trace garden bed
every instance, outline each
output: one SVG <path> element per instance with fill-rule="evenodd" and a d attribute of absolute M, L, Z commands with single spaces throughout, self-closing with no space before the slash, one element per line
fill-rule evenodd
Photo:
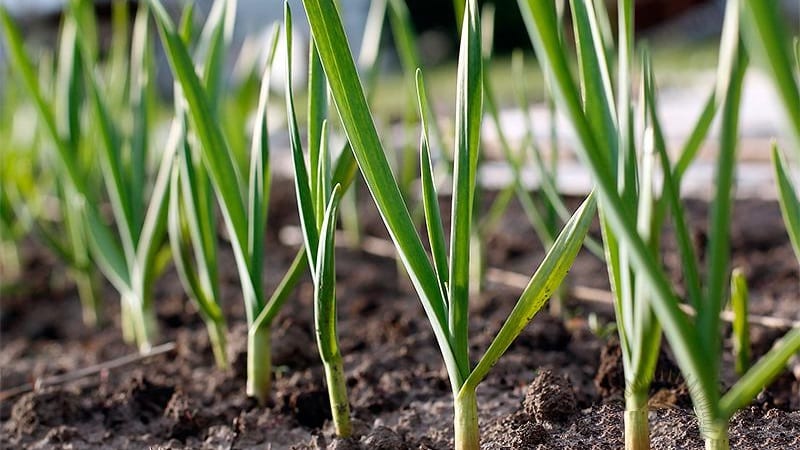
<path fill-rule="evenodd" d="M 222 256 L 224 307 L 232 328 L 229 337 L 232 369 L 223 373 L 215 368 L 204 325 L 184 296 L 176 275 L 171 271 L 159 282 L 155 296 L 163 342 L 175 342 L 175 349 L 64 383 L 2 399 L 0 448 L 116 448 L 220 449 L 293 448 L 446 449 L 452 447 L 452 397 L 442 362 L 420 304 L 394 260 L 356 249 L 342 248 L 337 255 L 340 339 L 356 432 L 361 439 L 332 442 L 329 406 L 313 334 L 311 282 L 304 280 L 275 322 L 273 344 L 275 379 L 272 401 L 263 409 L 244 395 L 246 333 L 236 271 L 227 245 Z M 611 305 L 571 299 L 566 321 L 540 312 L 478 388 L 483 448 L 614 449 L 623 447 L 622 367 L 614 332 L 587 319 L 592 312 L 602 326 L 613 320 Z M 98 332 L 82 328 L 77 293 L 63 286 L 62 267 L 33 243 L 25 247 L 23 276 L 2 298 L 1 391 L 51 375 L 69 372 L 134 353 L 136 349 L 123 344 L 118 325 L 109 324 Z M 744 269 L 752 292 L 751 314 L 800 321 L 798 268 L 776 203 L 762 200 L 738 200 L 733 219 L 733 264 Z M 795 362 L 794 373 L 788 371 L 731 421 L 731 448 L 787 449 L 800 447 L 800 369 Z M 703 448 L 685 385 L 665 346 L 656 374 L 651 403 L 652 444 L 655 449 Z M 528 275 L 544 254 L 519 207 L 514 203 L 487 245 L 489 266 Z M 290 181 L 275 182 L 267 248 L 267 284 L 274 285 L 292 261 L 296 250 L 280 244 L 277 231 L 298 221 Z M 485 293 L 472 303 L 471 346 L 475 356 L 485 349 L 520 292 L 516 288 L 489 282 Z M 581 253 L 569 277 L 574 286 L 607 289 L 606 267 L 588 252 Z M 753 325 L 753 356 L 762 355 L 785 330 Z M 368 234 L 385 238 L 385 230 L 366 194 L 362 194 L 362 219 Z M 704 246 L 705 203 L 688 201 L 696 244 Z M 118 318 L 118 301 L 110 287 L 105 295 L 106 319 Z M 665 260 L 677 283 L 679 260 L 668 243 Z M 723 379 L 733 379 L 732 361 L 725 361 Z"/>

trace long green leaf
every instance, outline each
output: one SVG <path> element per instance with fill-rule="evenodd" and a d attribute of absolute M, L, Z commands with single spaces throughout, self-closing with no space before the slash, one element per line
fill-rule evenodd
<path fill-rule="evenodd" d="M 570 0 L 576 41 L 579 54 L 578 58 L 580 70 L 581 91 L 583 95 L 584 108 L 596 135 L 610 150 L 617 147 L 617 136 L 616 111 L 613 101 L 613 94 L 611 86 L 611 77 L 607 63 L 605 48 L 600 28 L 590 2 L 586 0 Z"/>
<path fill-rule="evenodd" d="M 188 111 L 201 144 L 203 159 L 209 169 L 217 192 L 226 222 L 232 232 L 232 238 L 240 245 L 246 241 L 246 215 L 241 193 L 240 177 L 227 146 L 219 124 L 215 119 L 208 99 L 202 87 L 189 54 L 183 42 L 177 33 L 171 20 L 159 0 L 151 0 L 151 6 L 165 46 L 170 63 L 189 106 Z"/>
<path fill-rule="evenodd" d="M 657 114 L 657 100 L 655 90 L 655 79 L 649 59 L 646 57 L 644 72 L 645 107 L 647 111 L 648 119 L 653 131 L 654 144 L 659 156 L 664 179 L 661 205 L 671 207 L 675 230 L 674 231 L 681 261 L 681 265 L 688 297 L 690 303 L 695 309 L 699 309 L 704 296 L 701 288 L 699 263 L 686 219 L 686 215 L 680 197 L 680 169 L 668 170 L 670 163 L 667 153 L 667 146 L 660 121 Z M 700 120 L 705 122 L 705 116 Z M 663 212 L 656 212 L 661 216 Z M 709 117 L 713 118 L 713 114 Z"/>
<path fill-rule="evenodd" d="M 730 418 L 738 410 L 750 403 L 762 390 L 766 386 L 785 369 L 787 361 L 793 356 L 800 352 L 800 328 L 795 328 L 789 332 L 740 379 L 734 385 L 720 400 L 720 414 L 725 418 Z"/>
<path fill-rule="evenodd" d="M 137 265 L 143 272 L 145 289 L 149 290 L 160 269 L 155 262 L 157 254 L 163 247 L 169 203 L 170 175 L 175 152 L 177 151 L 179 139 L 175 139 L 178 142 L 168 144 L 164 151 L 150 198 L 149 204 L 144 217 L 144 222 L 139 236 L 136 252 Z"/>
<path fill-rule="evenodd" d="M 122 246 L 129 264 L 133 264 L 137 239 L 132 216 L 132 202 L 121 159 L 120 150 L 122 141 L 107 105 L 103 99 L 103 89 L 98 84 L 97 78 L 93 72 L 87 71 L 86 80 L 90 98 L 94 109 L 102 140 L 100 155 L 104 174 L 103 178 L 108 192 Z"/>
<path fill-rule="evenodd" d="M 210 174 L 226 226 L 230 235 L 245 300 L 248 323 L 252 323 L 261 311 L 261 300 L 257 297 L 255 287 L 256 281 L 251 278 L 248 270 L 250 263 L 246 248 L 247 242 L 247 217 L 241 187 L 241 179 L 231 153 L 228 148 L 220 125 L 215 117 L 206 93 L 198 77 L 187 49 L 160 0 L 150 0 L 151 8 L 154 14 L 171 67 L 181 87 L 188 106 L 188 112 L 195 132 L 199 139 L 202 159 Z"/>
<path fill-rule="evenodd" d="M 318 244 L 318 252 L 314 258 L 316 262 L 315 273 L 315 324 L 317 340 L 323 361 L 329 361 L 339 353 L 337 332 L 336 305 L 336 296 L 335 250 L 334 241 L 336 222 L 336 215 L 341 195 L 341 187 L 337 185 L 333 190 L 330 201 L 327 206 Z"/>
<path fill-rule="evenodd" d="M 308 91 L 308 128 L 307 132 L 308 138 L 310 177 L 309 184 L 314 190 L 318 184 L 316 170 L 319 165 L 319 159 L 321 140 L 323 130 L 322 126 L 327 115 L 328 101 L 327 81 L 313 40 L 310 41 L 309 48 Z M 321 211 L 318 218 L 321 221 L 325 211 Z M 318 193 L 313 196 L 318 197 Z"/>
<path fill-rule="evenodd" d="M 454 387 L 461 384 L 459 377 L 460 372 L 448 339 L 446 306 L 441 294 L 435 271 L 426 254 L 387 160 L 368 106 L 346 38 L 341 20 L 333 0 L 303 0 L 312 33 L 329 81 L 330 89 L 354 153 L 370 190 L 403 262 L 419 295 L 435 334 Z"/>
<path fill-rule="evenodd" d="M 748 45 L 751 54 L 767 67 L 768 71 L 774 80 L 781 100 L 789 118 L 796 142 L 800 144 L 800 93 L 793 69 L 788 34 L 779 12 L 778 2 L 767 0 L 740 0 L 743 10 L 742 18 L 745 41 Z M 796 149 L 796 154 L 800 156 L 800 145 Z"/>
<path fill-rule="evenodd" d="M 317 223 L 315 216 L 315 204 L 312 192 L 311 178 L 304 156 L 295 110 L 292 83 L 292 26 L 291 11 L 287 2 L 284 9 L 285 17 L 285 37 L 287 61 L 286 66 L 286 104 L 290 143 L 293 159 L 294 177 L 296 198 L 300 214 L 300 222 L 303 233 L 305 245 L 310 267 L 316 267 L 315 259 L 317 254 L 317 247 L 319 239 Z M 316 170 L 316 166 L 311 166 L 310 171 Z"/>
<path fill-rule="evenodd" d="M 247 251 L 250 261 L 249 272 L 252 280 L 258 280 L 262 277 L 264 252 L 264 237 L 267 224 L 267 216 L 271 179 L 269 159 L 270 151 L 267 108 L 269 101 L 269 88 L 271 80 L 272 66 L 276 52 L 279 39 L 279 27 L 275 26 L 268 42 L 269 50 L 262 77 L 255 123 L 252 134 L 248 191 Z M 262 284 L 254 281 L 253 286 L 256 292 L 256 299 L 263 299 Z"/>
<path fill-rule="evenodd" d="M 131 47 L 130 81 L 132 88 L 130 94 L 130 107 L 133 111 L 133 132 L 131 138 L 130 174 L 129 178 L 131 198 L 136 200 L 133 206 L 133 218 L 135 226 L 142 227 L 144 223 L 147 173 L 147 165 L 150 147 L 151 125 L 150 112 L 154 104 L 152 79 L 155 78 L 154 53 L 149 22 L 149 9 L 146 4 L 141 4 L 137 12 L 134 24 Z"/>
<path fill-rule="evenodd" d="M 729 284 L 730 264 L 730 225 L 733 200 L 734 176 L 739 137 L 738 130 L 738 123 L 742 91 L 747 62 L 747 56 L 741 51 L 732 68 L 731 80 L 722 107 L 722 116 L 720 150 L 717 160 L 716 179 L 716 194 L 711 209 L 708 252 L 707 257 L 708 265 L 706 277 L 706 289 L 705 304 L 698 310 L 697 327 L 707 355 L 718 355 L 721 337 L 720 314 Z M 715 358 L 709 362 L 713 374 L 718 372 L 719 361 Z"/>
<path fill-rule="evenodd" d="M 236 14 L 237 0 L 215 0 L 200 37 L 197 60 L 203 62 L 203 79 L 211 108 L 215 114 L 219 109 L 226 68 L 227 51 L 232 40 L 233 26 Z"/>
<path fill-rule="evenodd" d="M 481 48 L 480 25 L 477 6 L 474 0 L 468 0 L 462 29 L 458 68 L 456 95 L 456 126 L 451 219 L 449 269 L 449 325 L 451 342 L 463 379 L 468 375 L 469 364 L 468 347 L 468 323 L 470 272 L 470 244 L 480 133 L 482 114 L 482 65 L 483 61 Z"/>
<path fill-rule="evenodd" d="M 617 189 L 615 178 L 606 157 L 598 153 L 598 142 L 581 110 L 580 102 L 565 56 L 566 52 L 559 38 L 555 7 L 551 3 L 534 0 L 519 0 L 520 7 L 537 54 L 551 77 L 556 98 L 564 114 L 573 122 L 579 144 L 576 149 L 581 159 L 591 171 L 596 183 L 603 218 L 615 232 L 616 237 L 627 246 L 640 275 L 646 277 L 653 293 L 653 307 L 662 323 L 678 362 L 683 371 L 691 377 L 692 395 L 697 401 L 716 388 L 713 378 L 704 358 L 696 349 L 697 335 L 685 315 L 678 307 L 669 282 L 645 244 L 637 234 L 629 212 L 623 202 L 616 193 Z"/>
<path fill-rule="evenodd" d="M 558 287 L 566 276 L 583 243 L 583 239 L 594 219 L 596 208 L 596 199 L 592 193 L 584 202 L 568 222 L 539 266 L 521 295 L 514 308 L 496 336 L 464 384 L 464 389 L 470 388 L 474 389 L 481 382 L 518 335 L 533 318 Z"/>
<path fill-rule="evenodd" d="M 195 301 L 201 314 L 204 318 L 217 316 L 221 315 L 221 311 L 216 303 L 212 293 L 201 279 L 203 275 L 203 271 L 195 269 L 192 264 L 191 249 L 191 241 L 186 239 L 181 218 L 185 209 L 181 206 L 180 166 L 177 162 L 178 156 L 172 169 L 168 223 L 168 232 L 176 271 L 189 298 Z M 192 218 L 186 218 L 191 222 Z"/>
<path fill-rule="evenodd" d="M 427 103 L 427 97 L 421 70 L 417 70 L 417 91 L 422 127 L 422 136 L 420 146 L 420 179 L 422 187 L 423 203 L 427 232 L 434 264 L 442 290 L 443 296 L 447 298 L 448 273 L 447 251 L 438 198 L 429 149 L 429 137 L 428 133 L 429 113 L 426 107 Z"/>
<path fill-rule="evenodd" d="M 85 194 L 85 183 L 83 175 L 77 166 L 64 139 L 59 132 L 54 111 L 42 92 L 36 73 L 29 57 L 26 52 L 23 39 L 19 29 L 5 7 L 0 6 L 0 21 L 8 46 L 10 67 L 13 67 L 30 94 L 38 113 L 44 124 L 45 129 L 55 145 L 59 159 L 65 169 L 71 183 L 75 185 L 78 193 Z"/>
<path fill-rule="evenodd" d="M 795 253 L 800 262 L 800 200 L 798 197 L 797 190 L 793 184 L 789 172 L 789 166 L 785 158 L 778 150 L 776 145 L 772 146 L 772 157 L 779 195 L 779 201 L 782 213 L 791 242 Z"/>
<path fill-rule="evenodd" d="M 81 94 L 82 85 L 80 57 L 80 51 L 77 44 L 77 38 L 78 29 L 76 23 L 72 20 L 66 20 L 62 27 L 58 55 L 58 69 L 56 88 L 56 117 L 61 119 L 59 125 L 60 133 L 74 153 L 78 147 L 81 135 L 80 122 L 80 114 L 82 101 Z"/>

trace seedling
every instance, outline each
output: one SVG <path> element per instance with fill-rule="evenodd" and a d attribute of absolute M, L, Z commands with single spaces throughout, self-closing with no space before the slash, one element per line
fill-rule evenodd
<path fill-rule="evenodd" d="M 678 195 L 679 185 L 672 173 L 682 174 L 686 166 L 684 156 L 674 168 L 666 156 L 664 141 L 656 113 L 652 72 L 646 68 L 644 109 L 655 149 L 664 171 L 664 195 L 672 211 L 690 302 L 698 314 L 693 322 L 679 309 L 679 302 L 651 246 L 652 227 L 641 227 L 654 221 L 647 220 L 632 184 L 637 167 L 632 141 L 631 103 L 629 93 L 630 50 L 633 41 L 632 30 L 633 4 L 629 1 L 620 2 L 620 46 L 617 101 L 615 109 L 610 88 L 610 76 L 598 28 L 592 25 L 594 14 L 586 1 L 573 1 L 573 11 L 583 11 L 582 20 L 575 20 L 577 32 L 582 91 L 576 86 L 569 69 L 566 49 L 557 31 L 556 10 L 549 2 L 519 0 L 537 54 L 551 77 L 559 108 L 571 121 L 579 141 L 576 151 L 593 176 L 598 193 L 607 256 L 617 303 L 617 314 L 623 346 L 639 349 L 654 342 L 651 308 L 662 327 L 687 383 L 708 449 L 728 449 L 727 424 L 734 412 L 745 405 L 782 370 L 788 358 L 800 349 L 800 329 L 792 330 L 726 393 L 719 392 L 721 340 L 719 314 L 724 303 L 729 272 L 729 229 L 733 172 L 737 142 L 737 127 L 740 95 L 747 59 L 738 43 L 738 4 L 729 3 L 723 37 L 716 100 L 722 109 L 722 128 L 717 170 L 717 190 L 712 209 L 710 239 L 704 288 Z M 638 413 L 639 419 L 626 417 L 626 431 L 636 438 L 625 437 L 628 448 L 647 448 L 650 444 L 642 431 L 647 415 Z M 635 367 L 648 367 L 647 359 L 659 349 L 655 344 L 649 352 L 636 351 L 624 357 L 626 375 L 651 373 Z M 621 280 L 634 275 L 636 292 L 647 292 L 647 297 L 631 297 Z M 631 205 L 640 204 L 638 214 L 631 214 Z M 633 414 L 642 409 L 632 404 L 627 410 Z M 629 260 L 627 267 L 614 262 L 621 258 Z M 626 298 L 634 300 L 633 307 L 625 307 Z M 705 111 L 697 127 L 705 123 Z M 626 310 L 634 313 L 628 320 Z M 625 271 L 614 272 L 618 266 Z"/>
<path fill-rule="evenodd" d="M 287 114 L 293 158 L 295 187 L 299 215 L 304 237 L 304 244 L 314 286 L 314 320 L 317 345 L 323 363 L 336 435 L 343 438 L 349 437 L 352 431 L 343 364 L 337 336 L 335 253 L 334 239 L 338 206 L 341 195 L 341 185 L 331 186 L 331 160 L 328 146 L 326 113 L 327 95 L 327 84 L 313 41 L 310 50 L 310 66 L 319 68 L 309 85 L 317 84 L 318 89 L 309 89 L 309 118 L 323 119 L 315 126 L 309 126 L 309 133 L 315 133 L 317 137 L 309 136 L 309 164 L 307 168 L 296 117 L 293 95 L 291 65 L 292 43 L 292 26 L 291 13 L 287 3 L 285 7 L 286 50 L 287 58 L 286 94 Z"/>
<path fill-rule="evenodd" d="M 474 193 L 482 99 L 482 62 L 478 19 L 475 1 L 468 1 L 463 23 L 458 75 L 452 223 L 449 258 L 446 250 L 433 178 L 429 150 L 424 83 L 417 81 L 418 99 L 422 112 L 423 130 L 421 142 L 422 180 L 426 223 L 433 256 L 431 261 L 423 246 L 390 168 L 365 97 L 336 6 L 332 0 L 303 0 L 313 36 L 329 81 L 330 89 L 347 135 L 367 184 L 426 312 L 447 368 L 454 399 L 455 446 L 459 449 L 479 449 L 477 402 L 475 390 L 491 368 L 544 303 L 563 278 L 581 246 L 595 209 L 594 197 L 590 197 L 571 219 L 544 260 L 491 345 L 475 367 L 470 364 L 468 352 L 468 327 L 469 241 Z"/>
<path fill-rule="evenodd" d="M 179 100 L 176 105 L 177 114 L 176 121 L 183 130 L 181 150 L 176 156 L 172 177 L 172 193 L 170 203 L 169 232 L 176 266 L 185 290 L 197 306 L 206 324 L 216 361 L 218 366 L 224 368 L 228 365 L 225 344 L 226 325 L 222 311 L 217 269 L 217 222 L 213 202 L 213 186 L 207 170 L 203 164 L 199 149 L 193 148 L 185 137 L 186 121 L 184 108 Z M 269 179 L 257 179 L 270 176 L 262 159 L 269 157 L 269 142 L 267 138 L 267 109 L 271 70 L 278 39 L 278 28 L 275 27 L 268 43 L 267 59 L 261 78 L 261 88 L 252 137 L 251 163 L 256 179 L 251 182 L 258 186 L 250 191 L 268 192 Z M 206 50 L 208 57 L 204 71 L 208 95 L 217 99 L 214 103 L 219 107 L 221 100 L 218 87 L 214 87 L 222 77 L 223 66 L 210 58 L 222 59 L 232 25 L 229 19 L 235 12 L 231 9 L 236 3 L 218 2 L 206 25 L 203 35 L 208 37 L 198 47 Z M 266 211 L 250 210 L 254 227 L 264 223 Z M 255 240 L 253 247 L 257 249 L 263 248 L 263 234 L 254 232 L 248 237 Z"/>
<path fill-rule="evenodd" d="M 305 250 L 301 249 L 270 298 L 266 299 L 261 282 L 263 266 L 263 236 L 265 232 L 269 189 L 268 140 L 265 111 L 261 111 L 251 149 L 248 184 L 244 195 L 240 175 L 220 124 L 215 119 L 212 98 L 199 78 L 186 46 L 159 0 L 151 0 L 151 4 L 171 67 L 185 99 L 191 129 L 197 137 L 199 152 L 214 189 L 231 242 L 243 292 L 248 324 L 247 393 L 263 404 L 267 399 L 271 386 L 270 326 L 272 322 L 291 293 L 305 269 L 306 259 Z M 333 170 L 333 179 L 344 186 L 348 186 L 355 174 L 355 162 L 350 151 L 345 147 Z M 219 58 L 215 64 L 223 64 Z"/>
<path fill-rule="evenodd" d="M 148 88 L 152 63 L 148 43 L 148 31 L 145 9 L 137 15 L 129 65 L 125 73 L 132 87 L 130 97 L 124 99 L 119 111 L 111 112 L 107 99 L 102 96 L 102 83 L 94 69 L 97 58 L 95 27 L 93 15 L 87 14 L 88 2 L 75 1 L 72 5 L 65 20 L 61 56 L 61 91 L 68 96 L 65 110 L 57 110 L 45 97 L 34 74 L 32 64 L 25 52 L 20 34 L 5 9 L 0 11 L 13 62 L 33 99 L 46 130 L 55 144 L 59 174 L 63 174 L 66 209 L 76 209 L 70 219 L 74 224 L 74 237 L 84 230 L 94 261 L 121 295 L 123 334 L 128 340 L 135 340 L 142 351 L 148 351 L 155 334 L 155 315 L 152 303 L 152 284 L 166 262 L 162 248 L 166 216 L 166 202 L 171 154 L 165 150 L 156 178 L 150 178 L 145 174 L 148 143 Z M 102 177 L 110 200 L 116 227 L 112 230 L 102 220 L 88 186 L 79 147 L 87 136 L 100 139 L 99 154 Z M 77 88 L 82 75 L 87 99 L 94 115 L 93 128 L 84 131 L 79 127 L 78 116 L 83 101 Z M 60 132 L 57 114 L 65 114 L 68 133 Z M 127 125 L 135 132 L 123 133 Z"/>

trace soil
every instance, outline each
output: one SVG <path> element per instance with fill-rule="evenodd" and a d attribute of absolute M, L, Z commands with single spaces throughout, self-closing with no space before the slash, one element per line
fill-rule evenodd
<path fill-rule="evenodd" d="M 446 374 L 423 310 L 395 261 L 344 247 L 337 254 L 339 333 L 357 437 L 346 440 L 333 440 L 329 408 L 313 333 L 310 283 L 306 277 L 274 324 L 273 350 L 275 375 L 273 398 L 264 408 L 244 395 L 246 327 L 232 256 L 226 251 L 221 262 L 225 312 L 229 320 L 229 371 L 216 370 L 202 320 L 183 295 L 175 273 L 168 271 L 158 284 L 156 295 L 162 342 L 176 342 L 176 350 L 55 387 L 49 387 L 1 400 L 1 449 L 445 449 L 452 448 L 452 402 Z M 482 447 L 489 449 L 616 449 L 622 447 L 622 373 L 619 347 L 607 326 L 613 319 L 611 307 L 568 299 L 567 319 L 554 318 L 543 311 L 535 317 L 478 389 Z M 118 306 L 112 288 L 105 289 L 107 323 L 98 331 L 82 326 L 77 295 L 63 278 L 61 264 L 29 241 L 23 248 L 25 266 L 22 277 L 1 298 L 0 391 L 136 352 L 122 341 L 117 320 Z M 744 268 L 752 294 L 751 313 L 800 320 L 798 266 L 781 223 L 778 205 L 771 202 L 737 201 L 733 226 L 735 265 Z M 800 372 L 795 365 L 730 422 L 731 446 L 738 449 L 800 449 Z M 695 449 L 703 446 L 686 388 L 665 344 L 653 386 L 650 417 L 653 449 Z M 519 207 L 515 203 L 487 244 L 489 265 L 529 274 L 544 254 Z M 478 358 L 504 320 L 520 292 L 505 286 L 489 284 L 471 306 L 471 356 Z M 279 244 L 277 230 L 297 222 L 290 183 L 276 183 L 272 198 L 265 284 L 271 289 L 289 265 L 296 250 Z M 569 278 L 576 285 L 607 289 L 606 267 L 584 251 Z M 706 245 L 705 203 L 687 202 L 698 247 Z M 784 330 L 752 327 L 754 356 L 764 354 Z M 363 194 L 365 232 L 382 237 L 387 233 Z M 670 250 L 664 260 L 680 285 L 679 260 Z M 727 342 L 724 384 L 734 379 Z"/>

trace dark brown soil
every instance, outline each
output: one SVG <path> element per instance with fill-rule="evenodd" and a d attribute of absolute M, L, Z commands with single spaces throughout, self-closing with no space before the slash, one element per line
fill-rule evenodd
<path fill-rule="evenodd" d="M 452 447 L 452 401 L 445 370 L 421 307 L 394 261 L 343 247 L 337 257 L 340 336 L 357 438 L 333 440 L 329 407 L 312 330 L 311 284 L 304 280 L 274 325 L 274 393 L 269 406 L 259 407 L 244 395 L 245 329 L 236 273 L 230 254 L 223 254 L 225 309 L 230 322 L 229 345 L 231 370 L 216 370 L 203 324 L 183 295 L 174 273 L 168 272 L 158 284 L 156 296 L 163 341 L 175 341 L 175 351 L 72 382 L 5 399 L 0 406 L 0 448 L 75 449 L 446 449 Z M 540 312 L 478 389 L 483 448 L 492 449 L 616 449 L 622 447 L 622 377 L 619 348 L 612 336 L 595 333 L 586 317 L 593 312 L 602 324 L 614 320 L 609 307 L 571 301 L 566 321 Z M 97 332 L 81 325 L 78 298 L 62 277 L 59 264 L 33 243 L 25 246 L 24 277 L 2 295 L 0 367 L 1 391 L 50 375 L 64 373 L 135 352 L 121 341 L 118 324 L 109 323 Z M 746 272 L 753 296 L 752 313 L 800 320 L 798 269 L 775 203 L 737 202 L 734 230 L 734 262 Z M 731 421 L 731 445 L 738 449 L 800 449 L 800 371 L 785 373 L 749 407 Z M 682 380 L 665 346 L 654 383 L 651 416 L 653 449 L 702 449 L 702 442 Z M 490 265 L 530 274 L 544 253 L 516 204 L 488 243 Z M 506 286 L 491 285 L 472 303 L 472 358 L 479 357 L 509 312 L 519 292 Z M 295 250 L 279 245 L 276 230 L 297 220 L 290 189 L 274 189 L 265 284 L 271 289 L 291 261 Z M 607 287 L 605 266 L 588 253 L 580 256 L 570 278 L 578 286 Z M 766 352 L 782 331 L 753 327 L 754 354 Z M 688 203 L 699 247 L 704 242 L 703 203 Z M 364 218 L 369 234 L 386 236 L 374 210 L 365 206 Z M 119 309 L 113 291 L 107 287 L 106 317 L 112 321 Z M 671 253 L 664 259 L 679 283 L 679 261 Z M 726 384 L 733 379 L 730 356 L 725 357 Z"/>

